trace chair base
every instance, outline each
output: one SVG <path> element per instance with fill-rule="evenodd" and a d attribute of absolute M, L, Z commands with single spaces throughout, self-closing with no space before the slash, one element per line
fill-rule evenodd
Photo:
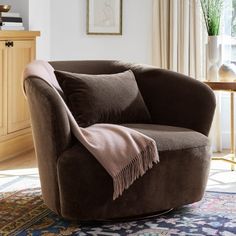
<path fill-rule="evenodd" d="M 167 214 L 174 210 L 174 208 L 169 208 L 171 209 L 155 212 L 143 215 L 120 218 L 108 219 L 95 220 L 89 221 L 79 221 L 80 223 L 84 225 L 99 224 L 116 223 L 128 222 L 133 221 L 143 220 L 150 219 L 162 216 Z"/>

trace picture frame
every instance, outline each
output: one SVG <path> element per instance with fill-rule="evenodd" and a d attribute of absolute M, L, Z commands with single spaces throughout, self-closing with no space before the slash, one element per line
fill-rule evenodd
<path fill-rule="evenodd" d="M 122 0 L 87 0 L 87 34 L 90 35 L 122 35 Z"/>

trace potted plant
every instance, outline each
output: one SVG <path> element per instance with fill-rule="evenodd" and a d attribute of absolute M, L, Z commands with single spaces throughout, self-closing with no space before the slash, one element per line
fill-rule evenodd
<path fill-rule="evenodd" d="M 222 0 L 201 0 L 201 5 L 205 22 L 208 34 L 208 36 L 215 36 L 219 35 L 221 17 L 223 9 L 223 5 L 224 1 Z"/>
<path fill-rule="evenodd" d="M 218 71 L 219 53 L 220 49 L 219 48 L 219 40 L 220 28 L 221 16 L 223 11 L 223 7 L 224 1 L 222 0 L 200 0 L 207 31 L 208 35 L 208 46 L 207 44 L 208 52 L 208 61 L 209 67 L 207 73 L 207 79 L 211 81 L 218 80 Z"/>

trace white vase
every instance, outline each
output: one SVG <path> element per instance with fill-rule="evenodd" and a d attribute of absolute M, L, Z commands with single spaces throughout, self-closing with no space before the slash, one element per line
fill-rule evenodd
<path fill-rule="evenodd" d="M 210 81 L 218 81 L 219 79 L 218 73 L 219 69 L 219 65 L 220 55 L 220 37 L 218 36 L 208 36 L 207 53 L 208 66 L 207 73 L 207 80 Z"/>

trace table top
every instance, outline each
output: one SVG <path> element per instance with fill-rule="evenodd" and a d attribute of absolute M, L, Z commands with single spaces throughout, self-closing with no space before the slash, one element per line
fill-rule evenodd
<path fill-rule="evenodd" d="M 236 82 L 214 82 L 204 81 L 205 84 L 209 86 L 212 90 L 227 91 L 236 91 Z"/>

